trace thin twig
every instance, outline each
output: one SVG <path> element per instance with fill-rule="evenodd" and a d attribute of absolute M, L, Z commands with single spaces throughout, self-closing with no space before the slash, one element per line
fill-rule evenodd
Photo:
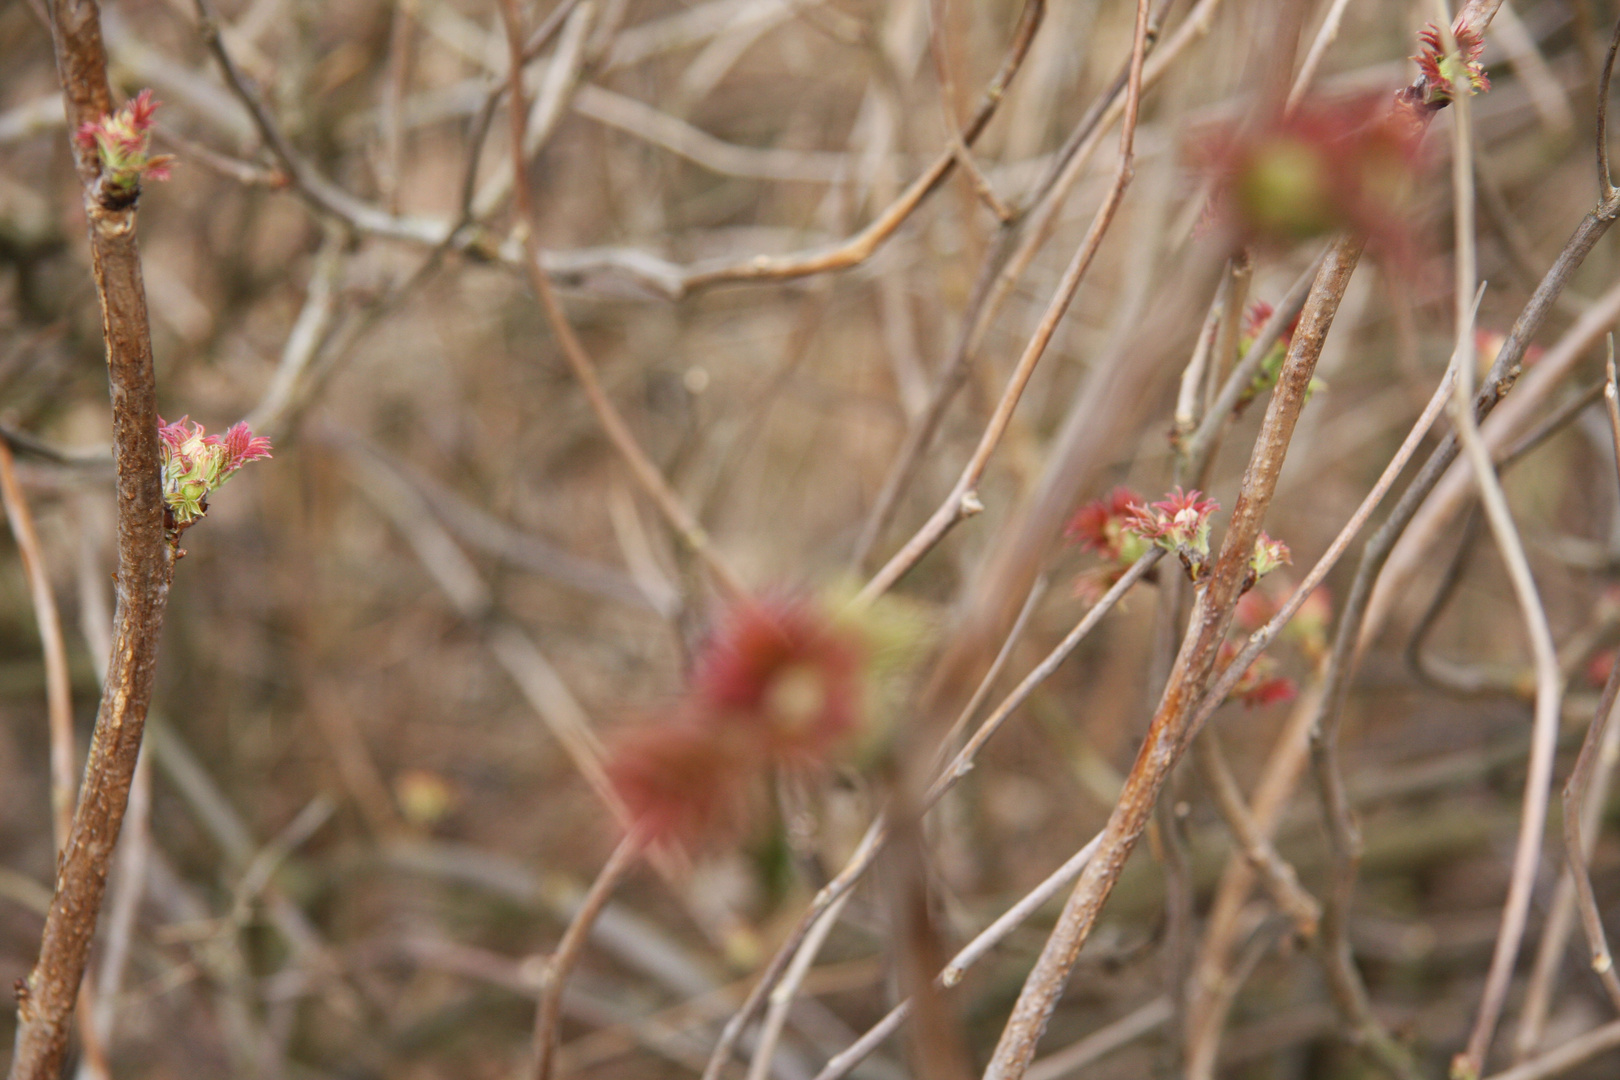
<path fill-rule="evenodd" d="M 1087 844 L 962 948 L 942 970 L 937 981 L 941 987 L 949 988 L 958 984 L 966 971 L 1056 895 L 1081 872 L 1095 851 L 1099 840 L 1099 835 Z M 880 1045 L 895 1033 L 910 1014 L 912 1003 L 909 997 L 896 1006 L 852 1045 L 829 1060 L 814 1080 L 841 1080 Z"/>
<path fill-rule="evenodd" d="M 1292 112 L 1309 89 L 1321 60 L 1327 49 L 1337 37 L 1344 12 L 1348 6 L 1349 0 L 1334 0 L 1331 5 L 1290 88 L 1285 104 L 1285 111 Z"/>
<path fill-rule="evenodd" d="M 1616 699 L 1620 694 L 1620 664 L 1616 664 L 1610 674 L 1572 772 L 1563 791 L 1564 836 L 1568 869 L 1591 957 L 1591 965 L 1616 1008 L 1620 1010 L 1620 975 L 1616 974 L 1591 879 L 1588 855 L 1593 839 L 1584 837 L 1588 795 L 1596 769 L 1603 766 L 1606 775 L 1613 770 L 1614 761 L 1605 759 L 1600 750 L 1610 741 L 1608 731 Z M 1620 388 L 1617 384 L 1613 340 L 1610 335 L 1604 387 L 1604 399 L 1617 465 L 1620 469 Z"/>
<path fill-rule="evenodd" d="M 832 881 L 823 887 L 775 953 L 741 1007 L 723 1029 L 704 1074 L 704 1080 L 718 1078 L 754 1012 L 776 984 L 808 934 L 835 902 L 849 891 L 872 864 L 888 838 L 888 819 L 881 815 L 870 826 L 858 847 Z M 1163 549 L 1154 548 L 1133 565 L 1085 615 L 1056 648 L 1003 700 L 938 776 L 923 801 L 925 810 L 934 805 L 955 783 L 971 771 L 978 752 L 1008 718 L 1059 665 L 1143 575 L 1163 557 Z M 946 969 L 946 985 L 950 985 L 949 964 Z"/>
<path fill-rule="evenodd" d="M 1620 1021 L 1614 1021 L 1565 1042 L 1553 1051 L 1490 1077 L 1486 1080 L 1546 1080 L 1568 1072 L 1601 1053 L 1620 1047 Z"/>
<path fill-rule="evenodd" d="M 1250 556 L 1279 475 L 1317 359 L 1361 249 L 1359 240 L 1341 240 L 1323 265 L 1306 304 L 1266 412 L 1222 548 L 1209 581 L 1200 594 L 1169 683 L 1106 828 L 1098 855 L 1088 864 L 1022 990 L 986 1072 L 986 1080 L 1018 1080 L 1025 1074 L 1047 1021 L 1065 987 L 1073 965 L 1148 818 L 1162 786 L 1181 753 L 1190 720 L 1208 682 L 1248 570 Z"/>
<path fill-rule="evenodd" d="M 866 604 L 882 595 L 938 543 L 957 522 L 983 510 L 976 489 L 1038 363 L 1069 306 L 1112 221 L 1134 173 L 1134 140 L 1139 112 L 1149 10 L 1148 0 L 1139 1 L 1121 133 L 1119 164 L 1109 190 L 1014 369 L 975 450 L 952 491 L 939 508 L 918 531 L 861 590 L 857 600 Z"/>
<path fill-rule="evenodd" d="M 795 998 L 823 945 L 853 893 L 847 891 L 827 909 L 799 947 L 792 962 L 770 995 L 770 1005 L 765 1016 L 746 1080 L 765 1080 L 770 1072 L 773 1058 Z"/>
<path fill-rule="evenodd" d="M 593 923 L 626 873 L 634 864 L 646 845 L 641 834 L 633 831 L 620 842 L 581 901 L 571 921 L 546 967 L 545 979 L 536 1015 L 532 1076 L 537 1080 L 550 1080 L 555 1060 L 564 989 L 569 975 L 582 953 Z"/>
<path fill-rule="evenodd" d="M 60 618 L 34 521 L 17 476 L 13 457 L 6 441 L 0 438 L 0 494 L 28 583 L 44 658 L 50 752 L 50 795 L 55 846 L 59 853 L 66 845 L 72 822 L 76 783 L 74 737 L 70 679 Z"/>
<path fill-rule="evenodd" d="M 694 519 L 655 463 L 649 458 L 600 383 L 595 366 L 573 329 L 544 267 L 537 237 L 539 225 L 530 183 L 529 164 L 524 152 L 527 110 L 522 82 L 522 37 L 516 0 L 502 0 L 501 9 L 506 24 L 511 66 L 509 86 L 513 174 L 516 178 L 515 198 L 525 254 L 524 268 L 548 323 L 603 430 L 641 488 L 655 504 L 678 537 L 700 558 L 723 590 L 734 598 L 747 593 L 742 581 L 719 556 L 701 525 Z"/>
<path fill-rule="evenodd" d="M 1477 307 L 1474 221 L 1473 144 L 1470 94 L 1458 92 L 1453 103 L 1453 176 L 1456 262 L 1456 371 L 1452 418 L 1475 477 L 1484 509 L 1525 621 L 1535 661 L 1536 699 L 1531 755 L 1526 782 L 1521 825 L 1502 919 L 1478 1014 L 1463 1054 L 1453 1066 L 1454 1074 L 1472 1078 L 1480 1074 L 1491 1045 L 1521 945 L 1541 855 L 1559 727 L 1563 682 L 1555 645 L 1523 547 L 1473 410 L 1475 352 L 1473 315 Z M 1448 22 L 1441 24 L 1449 49 L 1457 48 Z"/>
<path fill-rule="evenodd" d="M 1297 932 L 1306 940 L 1315 937 L 1321 913 L 1320 905 L 1300 883 L 1296 871 L 1278 852 L 1254 821 L 1213 728 L 1199 733 L 1192 743 L 1194 759 L 1211 794 L 1215 807 L 1280 911 L 1293 920 Z"/>
<path fill-rule="evenodd" d="M 1601 198 L 1608 199 L 1614 195 L 1615 189 L 1609 162 L 1607 116 L 1610 85 L 1617 54 L 1620 50 L 1620 20 L 1617 20 L 1605 59 L 1598 87 L 1596 106 L 1596 134 L 1595 139 L 1599 193 Z"/>

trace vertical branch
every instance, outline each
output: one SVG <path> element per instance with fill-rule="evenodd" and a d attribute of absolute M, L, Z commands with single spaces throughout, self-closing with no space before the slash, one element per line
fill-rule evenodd
<path fill-rule="evenodd" d="M 75 146 L 76 162 L 84 193 L 93 270 L 101 309 L 110 381 L 118 499 L 118 577 L 113 649 L 85 772 L 83 787 L 65 849 L 59 861 L 56 889 L 35 967 L 19 991 L 18 1024 L 11 1074 L 12 1080 L 54 1080 L 61 1068 L 71 1015 L 87 960 L 137 760 L 152 688 L 158 642 L 174 563 L 165 539 L 156 397 L 147 309 L 135 232 L 135 207 L 101 190 L 97 156 Z M 56 0 L 51 31 L 71 131 L 112 111 L 98 9 L 94 0 Z"/>
<path fill-rule="evenodd" d="M 60 618 L 32 516 L 17 477 L 10 445 L 0 438 L 0 493 L 28 583 L 42 645 L 46 680 L 47 708 L 50 743 L 50 795 L 56 851 L 60 852 L 68 840 L 73 812 L 75 755 L 70 682 Z"/>
<path fill-rule="evenodd" d="M 1456 281 L 1456 379 L 1452 409 L 1453 421 L 1474 474 L 1484 509 L 1521 610 L 1535 660 L 1536 700 L 1530 761 L 1508 895 L 1478 1014 L 1464 1053 L 1452 1066 L 1453 1076 L 1478 1077 L 1491 1045 L 1523 937 L 1540 857 L 1550 795 L 1563 691 L 1563 679 L 1548 622 L 1503 491 L 1473 410 L 1475 281 L 1477 276 L 1474 229 L 1473 149 L 1470 94 L 1461 89 L 1453 95 L 1453 167 Z M 1448 49 L 1457 49 L 1449 24 L 1441 22 Z M 1436 0 L 1443 14 L 1445 0 Z"/>

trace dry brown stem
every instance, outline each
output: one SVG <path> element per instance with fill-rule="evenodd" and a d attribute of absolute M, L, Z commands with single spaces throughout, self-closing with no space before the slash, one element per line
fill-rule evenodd
<path fill-rule="evenodd" d="M 515 199 L 525 255 L 523 267 L 550 327 L 606 436 L 637 482 L 684 544 L 700 559 L 724 592 L 733 598 L 746 594 L 746 587 L 715 550 L 708 535 L 643 448 L 603 388 L 592 361 L 570 323 L 550 279 L 537 240 L 539 222 L 529 179 L 529 163 L 524 151 L 528 110 L 522 82 L 523 65 L 521 15 L 514 0 L 502 0 L 501 12 L 506 22 L 510 58 L 509 85 Z"/>
<path fill-rule="evenodd" d="M 550 1080 L 555 1063 L 563 996 L 568 978 L 582 953 L 592 926 L 625 874 L 633 867 L 646 845 L 640 834 L 632 832 L 621 840 L 582 899 L 559 944 L 548 962 L 536 1015 L 532 1076 L 537 1080 Z"/>
<path fill-rule="evenodd" d="M 58 870 L 56 890 L 37 962 L 19 996 L 18 1025 L 11 1075 L 14 1080 L 54 1080 L 65 1052 L 69 1022 L 86 964 L 135 767 L 153 683 L 158 643 L 174 560 L 164 535 L 157 414 L 150 336 L 133 207 L 106 206 L 100 193 L 98 159 L 76 149 L 110 375 L 118 498 L 118 581 L 113 653 L 93 735 L 81 794 Z M 98 6 L 91 0 L 60 0 L 54 5 L 52 34 L 72 130 L 112 112 Z"/>
<path fill-rule="evenodd" d="M 1147 0 L 1139 0 L 1120 139 L 1120 157 L 1113 181 L 1080 246 L 1072 258 L 1011 375 L 974 452 L 949 495 L 931 517 L 871 579 L 858 596 L 864 604 L 882 595 L 923 558 L 957 522 L 984 509 L 976 489 L 1038 364 L 1090 266 L 1134 175 L 1134 144 L 1142 87 L 1142 68 L 1146 50 L 1149 8 Z"/>
<path fill-rule="evenodd" d="M 1203 588 L 1163 697 L 1105 831 L 1099 851 L 1089 863 L 1026 982 L 987 1071 L 987 1080 L 1018 1080 L 1028 1068 L 1041 1034 L 1067 982 L 1068 974 L 1123 866 L 1146 824 L 1163 783 L 1178 760 L 1193 710 L 1209 679 L 1247 573 L 1250 555 L 1275 487 L 1312 373 L 1361 249 L 1359 240 L 1342 240 L 1331 251 L 1307 300 L 1268 408 L 1221 551 L 1208 584 Z"/>

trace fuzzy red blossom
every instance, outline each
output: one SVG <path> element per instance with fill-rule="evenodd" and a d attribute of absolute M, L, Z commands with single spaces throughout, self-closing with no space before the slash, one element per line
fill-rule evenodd
<path fill-rule="evenodd" d="M 853 631 L 834 622 L 807 600 L 768 598 L 738 603 L 724 613 L 700 654 L 684 694 L 664 722 L 650 726 L 620 741 L 608 765 L 609 778 L 631 814 L 632 826 L 654 842 L 690 843 L 715 838 L 744 819 L 750 797 L 773 768 L 803 769 L 826 763 L 862 723 L 867 660 L 866 645 Z"/>
<path fill-rule="evenodd" d="M 756 600 L 735 605 L 727 612 L 701 658 L 691 685 L 696 707 L 709 711 L 720 721 L 742 725 L 754 733 L 763 751 L 778 761 L 792 764 L 816 762 L 854 730 L 860 719 L 862 649 L 849 633 L 842 631 L 806 601 Z"/>
<path fill-rule="evenodd" d="M 745 744 L 695 717 L 680 717 L 670 723 L 644 726 L 617 741 L 606 767 L 610 783 L 626 807 L 634 829 L 649 843 L 687 845 L 721 839 L 735 832 L 745 812 L 758 772 Z"/>
<path fill-rule="evenodd" d="M 1472 26 L 1459 23 L 1453 26 L 1453 34 L 1459 50 L 1454 53 L 1447 53 L 1439 26 L 1430 23 L 1419 33 L 1420 52 L 1410 58 L 1418 64 L 1424 83 L 1425 94 L 1424 103 L 1432 106 L 1449 103 L 1459 88 L 1469 94 L 1482 93 L 1491 88 L 1481 60 L 1485 45 L 1482 34 Z"/>
<path fill-rule="evenodd" d="M 1242 244 L 1288 245 L 1304 239 L 1344 231 L 1360 233 L 1379 246 L 1403 254 L 1413 233 L 1409 212 L 1421 130 L 1388 106 L 1382 94 L 1342 99 L 1305 99 L 1291 112 L 1249 127 L 1231 129 L 1207 141 L 1202 157 L 1219 182 L 1214 209 Z"/>
<path fill-rule="evenodd" d="M 1134 533 L 1128 531 L 1126 523 L 1136 508 L 1145 501 L 1130 488 L 1118 486 L 1107 497 L 1084 504 L 1070 520 L 1064 534 L 1071 540 L 1111 561 L 1129 564 L 1145 552 L 1146 547 Z"/>
<path fill-rule="evenodd" d="M 150 142 L 158 102 L 153 99 L 150 90 L 143 90 L 116 112 L 92 122 L 85 122 L 75 134 L 74 140 L 81 149 L 97 154 L 102 170 L 101 181 L 103 188 L 122 199 L 131 200 L 137 195 L 142 179 L 161 181 L 169 179 L 174 158 L 169 155 L 150 155 Z"/>

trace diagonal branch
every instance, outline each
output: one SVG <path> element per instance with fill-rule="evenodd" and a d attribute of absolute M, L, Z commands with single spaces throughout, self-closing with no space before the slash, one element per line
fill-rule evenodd
<path fill-rule="evenodd" d="M 1163 784 L 1180 757 L 1196 706 L 1209 680 L 1248 571 L 1251 553 L 1271 498 L 1321 349 L 1362 246 L 1358 239 L 1345 239 L 1336 244 L 1324 263 L 1308 299 L 1266 413 L 1215 569 L 1200 595 L 1166 689 L 1092 861 L 1088 864 L 1023 988 L 985 1075 L 987 1080 L 1019 1080 L 1026 1071 L 1075 962 L 1132 849 L 1145 828 Z"/>

